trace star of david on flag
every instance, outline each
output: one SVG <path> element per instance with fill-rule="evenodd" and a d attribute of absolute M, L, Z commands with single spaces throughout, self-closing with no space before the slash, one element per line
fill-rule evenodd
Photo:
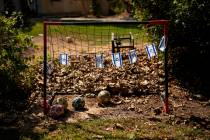
<path fill-rule="evenodd" d="M 156 49 L 155 44 L 151 44 L 146 46 L 146 50 L 148 55 L 148 58 L 151 59 L 153 57 L 157 56 L 157 52 Z"/>
<path fill-rule="evenodd" d="M 62 53 L 61 55 L 60 53 L 59 60 L 60 64 L 65 65 L 69 64 L 68 63 L 68 54 L 64 53 Z"/>
<path fill-rule="evenodd" d="M 160 41 L 159 46 L 160 47 L 158 47 L 160 51 L 164 52 L 166 47 L 165 38 L 165 36 L 163 36 Z"/>
<path fill-rule="evenodd" d="M 96 54 L 96 67 L 100 68 L 104 68 L 104 59 L 102 54 Z"/>
<path fill-rule="evenodd" d="M 137 57 L 136 50 L 134 49 L 132 50 L 130 50 L 128 54 L 129 60 L 131 65 L 132 64 L 137 62 Z"/>
<path fill-rule="evenodd" d="M 122 57 L 120 52 L 116 53 L 112 53 L 112 61 L 113 65 L 115 65 L 117 67 L 122 67 L 123 63 L 122 62 Z"/>

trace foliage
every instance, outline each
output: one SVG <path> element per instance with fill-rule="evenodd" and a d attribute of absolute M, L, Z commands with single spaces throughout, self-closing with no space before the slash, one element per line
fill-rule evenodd
<path fill-rule="evenodd" d="M 143 20 L 162 19 L 166 19 L 170 20 L 169 35 L 169 53 L 171 57 L 172 66 L 174 74 L 180 78 L 188 78 L 184 79 L 183 83 L 190 84 L 185 81 L 191 81 L 191 83 L 198 83 L 191 86 L 194 87 L 200 85 L 197 80 L 206 82 L 204 87 L 206 90 L 210 82 L 208 79 L 210 76 L 208 71 L 210 70 L 206 68 L 207 63 L 206 60 L 208 60 L 210 56 L 210 48 L 209 50 L 210 43 L 208 35 L 210 31 L 210 26 L 209 22 L 210 16 L 210 2 L 207 0 L 171 0 L 173 1 L 168 0 L 164 1 L 158 0 L 133 0 L 133 6 L 134 8 L 133 13 L 134 17 Z"/>
<path fill-rule="evenodd" d="M 107 0 L 107 1 L 109 8 L 109 15 L 112 15 L 119 14 L 125 11 L 126 9 L 126 7 L 125 0 Z M 100 17 L 102 14 L 102 10 L 101 6 L 103 6 L 103 1 L 97 0 L 92 0 L 92 10 L 93 14 L 97 16 L 98 17 Z"/>
<path fill-rule="evenodd" d="M 92 3 L 92 10 L 94 15 L 98 17 L 101 15 L 101 10 L 99 2 L 97 0 L 93 0 Z"/>
<path fill-rule="evenodd" d="M 181 0 L 183 1 L 175 0 L 171 1 L 169 0 L 165 1 L 157 0 L 134 0 L 133 2 L 133 6 L 134 8 L 133 13 L 135 17 L 141 20 L 163 19 L 167 19 L 170 20 L 170 26 L 171 24 L 170 33 L 171 31 L 170 41 L 172 38 L 175 42 L 177 46 L 177 42 L 178 43 L 182 45 L 186 45 L 189 43 L 196 43 L 196 45 L 205 45 L 209 44 L 209 42 L 206 35 L 209 31 L 210 27 L 209 21 L 210 13 L 208 9 L 210 8 L 210 2 L 207 0 L 190 0 L 192 1 L 186 0 Z"/>
<path fill-rule="evenodd" d="M 125 8 L 126 10 L 126 4 L 125 6 L 124 0 L 108 0 L 110 8 L 109 7 L 110 11 L 110 14 L 119 14 L 123 12 L 124 12 Z"/>
<path fill-rule="evenodd" d="M 32 75 L 29 74 L 29 71 L 31 71 L 28 66 L 27 61 L 28 63 L 30 59 L 31 58 L 26 55 L 25 54 L 27 50 L 28 47 L 34 47 L 34 46 L 31 41 L 30 37 L 20 33 L 20 31 L 17 27 L 17 22 L 21 20 L 20 16 L 14 16 L 16 15 L 9 17 L 0 16 L 0 78 L 0 84 L 1 82 L 0 89 L 0 96 L 7 99 L 9 98 L 11 99 L 24 98 L 26 94 L 30 88 L 31 85 L 33 85 L 31 77 Z"/>

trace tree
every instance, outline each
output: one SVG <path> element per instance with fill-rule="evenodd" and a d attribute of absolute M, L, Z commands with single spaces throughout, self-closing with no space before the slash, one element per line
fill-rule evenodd
<path fill-rule="evenodd" d="M 206 67 L 210 58 L 210 40 L 208 36 L 210 32 L 210 26 L 209 22 L 210 16 L 210 4 L 209 0 L 168 0 L 164 1 L 160 0 L 133 0 L 133 5 L 134 9 L 133 12 L 133 16 L 141 20 L 162 19 L 166 19 L 170 20 L 169 35 L 169 40 L 168 44 L 171 61 L 171 65 L 173 73 L 183 84 L 188 86 L 191 85 L 190 88 L 197 92 L 204 92 L 201 94 L 207 94 L 210 90 L 210 76 L 209 71 L 210 69 Z"/>

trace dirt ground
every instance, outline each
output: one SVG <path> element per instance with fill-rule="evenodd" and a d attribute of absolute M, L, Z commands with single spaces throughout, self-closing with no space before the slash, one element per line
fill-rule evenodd
<path fill-rule="evenodd" d="M 187 91 L 175 85 L 170 85 L 170 96 L 169 100 L 170 104 L 170 113 L 168 114 L 163 113 L 162 110 L 163 105 L 161 100 L 159 94 L 145 95 L 128 97 L 116 96 L 112 96 L 112 101 L 118 104 L 111 104 L 107 107 L 103 107 L 99 106 L 96 97 L 92 98 L 85 97 L 85 102 L 86 102 L 85 106 L 86 110 L 82 111 L 74 111 L 71 104 L 72 99 L 79 95 L 70 95 L 66 96 L 68 99 L 69 107 L 68 105 L 69 112 L 67 116 L 62 119 L 66 118 L 66 122 L 75 122 L 87 119 L 96 118 L 116 118 L 121 117 L 128 118 L 126 117 L 145 118 L 149 118 L 156 117 L 162 120 L 166 119 L 167 120 L 173 120 L 177 123 L 182 123 L 186 121 L 196 121 L 193 123 L 199 123 L 196 125 L 200 125 L 206 129 L 210 130 L 210 105 L 209 101 L 202 101 L 204 102 L 198 100 L 192 99 Z M 190 120 L 194 118 L 196 120 Z"/>

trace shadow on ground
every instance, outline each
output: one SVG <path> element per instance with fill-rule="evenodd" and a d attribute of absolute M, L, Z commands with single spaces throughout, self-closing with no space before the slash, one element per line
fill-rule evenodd
<path fill-rule="evenodd" d="M 188 46 L 190 47 L 179 47 L 173 48 L 170 52 L 171 57 L 172 61 L 172 68 L 171 66 L 172 73 L 180 82 L 182 86 L 188 89 L 192 93 L 192 97 L 195 97 L 196 99 L 203 100 L 208 100 L 210 97 L 210 93 L 209 95 L 210 89 L 210 70 L 209 66 L 210 54 L 210 47 L 208 46 L 198 47 L 192 46 Z"/>

